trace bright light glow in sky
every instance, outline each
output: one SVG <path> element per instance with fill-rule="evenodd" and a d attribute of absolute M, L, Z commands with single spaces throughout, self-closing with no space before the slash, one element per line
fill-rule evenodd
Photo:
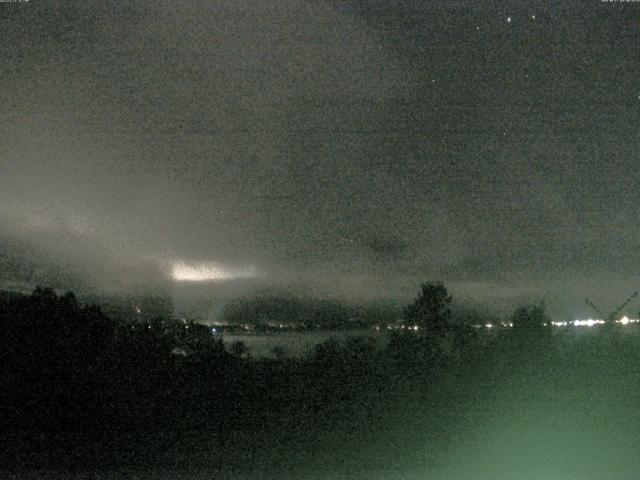
<path fill-rule="evenodd" d="M 255 267 L 246 267 L 236 268 L 227 266 L 213 262 L 195 263 L 191 264 L 184 262 L 175 262 L 172 267 L 172 279 L 176 281 L 185 282 L 219 281 L 248 278 L 254 278 L 258 276 Z"/>

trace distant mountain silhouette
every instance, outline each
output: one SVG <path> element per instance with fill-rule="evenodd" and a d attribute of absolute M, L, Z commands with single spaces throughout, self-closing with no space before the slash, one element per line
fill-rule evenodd
<path fill-rule="evenodd" d="M 357 306 L 345 304 L 337 301 L 323 299 L 269 294 L 240 298 L 230 302 L 226 305 L 222 313 L 222 322 L 232 324 L 248 324 L 270 327 L 281 325 L 292 327 L 329 329 L 336 329 L 369 327 L 376 324 L 390 322 L 395 320 L 401 315 L 401 308 L 391 303 L 375 303 Z"/>

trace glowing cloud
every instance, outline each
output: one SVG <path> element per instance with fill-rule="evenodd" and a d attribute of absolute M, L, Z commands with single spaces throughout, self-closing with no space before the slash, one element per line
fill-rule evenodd
<path fill-rule="evenodd" d="M 190 264 L 183 262 L 177 262 L 172 265 L 172 270 L 171 275 L 173 280 L 181 282 L 225 281 L 225 280 L 253 278 L 258 276 L 255 267 L 247 267 L 235 268 L 212 262 Z"/>

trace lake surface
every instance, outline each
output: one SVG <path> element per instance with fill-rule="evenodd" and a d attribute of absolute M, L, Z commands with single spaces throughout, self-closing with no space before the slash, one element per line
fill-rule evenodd
<path fill-rule="evenodd" d="M 236 333 L 230 334 L 221 335 L 228 349 L 235 341 L 242 341 L 247 346 L 252 357 L 273 357 L 273 348 L 282 347 L 288 357 L 301 357 L 308 353 L 314 346 L 331 338 L 343 341 L 350 337 L 359 336 L 374 338 L 381 346 L 385 345 L 388 337 L 386 331 L 377 331 L 373 329 L 362 329 L 364 330 L 298 332 L 294 331 L 286 332 L 252 333 L 240 334 Z"/>
<path fill-rule="evenodd" d="M 389 336 L 387 330 L 363 329 L 358 330 L 338 331 L 330 330 L 303 332 L 297 331 L 277 332 L 225 333 L 220 335 L 228 349 L 235 341 L 243 341 L 248 348 L 250 355 L 255 358 L 273 357 L 273 348 L 278 347 L 283 347 L 287 357 L 296 358 L 304 356 L 316 345 L 329 339 L 334 338 L 341 342 L 350 337 L 359 336 L 369 337 L 375 339 L 381 348 L 387 344 Z M 564 327 L 553 327 L 552 331 L 555 337 L 577 337 L 598 335 L 602 332 L 603 326 L 576 326 L 569 325 Z M 501 327 L 481 328 L 476 330 L 482 338 L 489 338 L 509 330 Z M 640 325 L 633 324 L 621 327 L 626 336 L 640 336 Z"/>

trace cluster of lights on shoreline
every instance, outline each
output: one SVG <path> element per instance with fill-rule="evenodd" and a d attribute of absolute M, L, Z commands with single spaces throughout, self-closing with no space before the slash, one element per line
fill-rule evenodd
<path fill-rule="evenodd" d="M 587 319 L 585 320 L 579 320 L 559 322 L 551 322 L 552 325 L 558 327 L 562 327 L 571 325 L 576 326 L 586 326 L 591 327 L 597 325 L 602 325 L 608 323 L 612 323 L 611 321 L 607 322 L 607 321 L 600 319 Z M 640 322 L 640 319 L 631 319 L 624 315 L 621 319 L 612 322 L 623 325 L 638 323 Z"/>
<path fill-rule="evenodd" d="M 611 323 L 601 319 L 588 319 L 584 320 L 579 319 L 571 321 L 562 321 L 558 322 L 552 321 L 549 325 L 556 327 L 562 327 L 573 326 L 578 327 L 583 326 L 592 327 L 598 325 L 602 325 L 607 323 Z M 496 323 L 476 324 L 472 325 L 473 328 L 480 329 L 484 328 L 488 329 L 501 328 L 513 328 L 514 324 L 510 322 L 506 323 L 502 322 L 503 323 Z M 387 325 L 386 330 L 401 330 L 418 331 L 419 327 L 416 325 Z M 640 323 L 640 319 L 631 319 L 625 316 L 620 319 L 613 322 L 619 324 L 624 325 Z M 380 326 L 375 326 L 373 329 L 380 330 Z M 548 323 L 544 323 L 543 326 L 548 326 Z"/>
<path fill-rule="evenodd" d="M 572 321 L 550 322 L 552 326 L 559 327 L 573 326 L 577 327 L 582 326 L 592 327 L 598 325 L 602 325 L 607 323 L 611 323 L 601 319 L 588 319 L 584 320 L 578 319 Z M 510 328 L 513 327 L 513 323 L 504 323 L 496 324 L 488 323 L 483 325 L 479 324 L 473 325 L 474 328 L 486 328 L 490 329 L 496 327 Z M 624 315 L 621 319 L 613 321 L 615 323 L 624 325 L 640 323 L 640 319 L 631 319 Z M 544 326 L 548 325 L 546 322 Z"/>
<path fill-rule="evenodd" d="M 387 325 L 386 328 L 388 330 L 402 330 L 417 331 L 419 330 L 419 326 L 415 325 Z M 380 326 L 373 327 L 377 330 L 380 330 Z"/>
<path fill-rule="evenodd" d="M 495 324 L 491 323 L 490 323 L 483 324 L 477 324 L 473 325 L 473 328 L 485 328 L 490 329 L 498 327 L 507 328 L 511 328 L 513 327 L 513 323 L 503 323 Z"/>

